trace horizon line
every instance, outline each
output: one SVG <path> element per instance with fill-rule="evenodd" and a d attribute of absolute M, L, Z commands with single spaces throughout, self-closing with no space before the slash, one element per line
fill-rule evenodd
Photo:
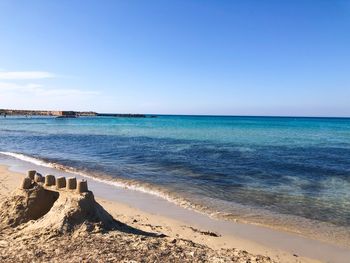
<path fill-rule="evenodd" d="M 25 111 L 46 111 L 50 112 L 59 111 L 83 112 L 91 112 L 101 114 L 131 114 L 135 115 L 137 114 L 163 116 L 186 116 L 207 117 L 249 117 L 262 118 L 266 117 L 271 118 L 327 118 L 346 119 L 350 119 L 350 116 L 319 116 L 297 115 L 245 115 L 239 114 L 235 115 L 227 114 L 178 114 L 174 113 L 170 114 L 148 113 L 124 113 L 118 112 L 120 113 L 101 112 L 90 110 L 78 110 L 80 111 L 74 110 L 35 110 L 29 109 L 31 110 L 25 109 L 10 109 L 0 108 L 0 111 L 4 110 Z"/>

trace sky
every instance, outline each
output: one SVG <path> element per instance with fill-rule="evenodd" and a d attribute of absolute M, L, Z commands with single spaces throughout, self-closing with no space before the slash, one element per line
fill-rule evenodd
<path fill-rule="evenodd" d="M 263 1 L 242 0 L 230 1 L 219 0 L 119 1 L 62 0 L 40 1 L 0 0 L 0 108 L 97 111 L 113 113 L 188 114 L 223 115 L 329 116 L 350 116 L 350 0 L 344 1 L 307 0 Z"/>

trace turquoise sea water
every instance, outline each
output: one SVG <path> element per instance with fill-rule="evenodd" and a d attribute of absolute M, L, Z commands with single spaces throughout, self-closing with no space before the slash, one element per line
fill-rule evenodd
<path fill-rule="evenodd" d="M 237 207 L 246 211 L 263 211 L 274 214 L 299 217 L 344 227 L 350 227 L 350 119 L 341 118 L 224 117 L 196 116 L 160 116 L 156 118 L 145 118 L 135 119 L 123 118 L 91 117 L 72 119 L 58 119 L 46 117 L 16 117 L 0 118 L 0 151 L 6 154 L 14 153 L 34 157 L 49 163 L 54 163 L 109 180 L 115 180 L 134 185 L 171 196 L 195 207 L 225 214 L 237 214 Z"/>

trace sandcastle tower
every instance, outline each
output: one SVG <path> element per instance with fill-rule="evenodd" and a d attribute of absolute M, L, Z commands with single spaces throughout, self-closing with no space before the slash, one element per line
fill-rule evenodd
<path fill-rule="evenodd" d="M 34 179 L 35 182 L 38 183 L 44 183 L 45 182 L 45 178 L 41 175 L 42 174 L 36 173 Z"/>
<path fill-rule="evenodd" d="M 25 178 L 24 178 L 21 184 L 20 188 L 23 189 L 30 189 L 32 184 L 32 180 L 28 177 L 27 177 Z"/>
<path fill-rule="evenodd" d="M 27 172 L 27 176 L 32 180 L 34 180 L 36 173 L 36 171 L 34 170 L 30 170 Z"/>
<path fill-rule="evenodd" d="M 66 188 L 69 190 L 75 190 L 77 187 L 77 181 L 75 177 L 71 177 L 67 179 L 67 184 Z"/>
<path fill-rule="evenodd" d="M 54 186 L 56 182 L 55 180 L 55 176 L 51 175 L 46 175 L 45 180 L 45 184 L 43 185 L 48 186 Z"/>
<path fill-rule="evenodd" d="M 77 186 L 77 192 L 80 193 L 88 192 L 87 180 L 86 182 L 86 180 L 79 180 Z"/>
<path fill-rule="evenodd" d="M 30 189 L 35 184 L 40 184 L 51 189 L 59 190 L 66 190 L 75 192 L 79 194 L 89 192 L 88 188 L 87 181 L 83 179 L 77 181 L 76 177 L 72 177 L 66 178 L 61 176 L 56 178 L 55 176 L 50 174 L 43 177 L 39 172 L 38 174 L 35 170 L 31 170 L 27 172 L 27 177 L 25 177 L 21 183 L 20 188 L 23 189 Z M 50 188 L 54 186 L 56 188 Z"/>
<path fill-rule="evenodd" d="M 64 177 L 59 177 L 57 178 L 56 179 L 56 189 L 65 188 L 66 186 L 66 178 Z"/>

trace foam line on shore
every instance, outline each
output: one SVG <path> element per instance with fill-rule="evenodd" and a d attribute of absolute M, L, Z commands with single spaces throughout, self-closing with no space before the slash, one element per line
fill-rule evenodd
<path fill-rule="evenodd" d="M 0 151 L 0 154 L 12 157 L 18 159 L 22 161 L 28 162 L 36 165 L 63 171 L 67 172 L 91 179 L 98 182 L 108 184 L 117 187 L 137 191 L 159 197 L 184 208 L 192 210 L 211 216 L 217 214 L 217 212 L 210 213 L 212 212 L 204 211 L 208 209 L 203 207 L 199 209 L 198 205 L 194 205 L 189 201 L 177 196 L 173 196 L 160 189 L 154 189 L 150 186 L 140 185 L 141 183 L 133 181 L 129 181 L 124 179 L 110 179 L 112 180 L 97 178 L 99 177 L 78 170 L 72 167 L 67 166 L 63 165 L 53 162 L 49 162 L 39 158 L 33 157 L 23 154 L 19 153 L 7 152 Z"/>

